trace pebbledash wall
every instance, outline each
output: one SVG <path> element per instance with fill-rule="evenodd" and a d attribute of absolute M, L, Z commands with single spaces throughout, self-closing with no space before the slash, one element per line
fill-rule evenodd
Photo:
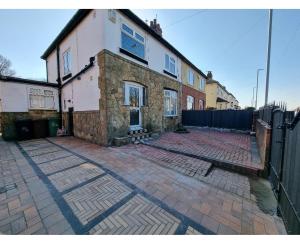
<path fill-rule="evenodd" d="M 0 131 L 4 139 L 8 140 L 12 140 L 16 139 L 16 132 L 15 123 L 17 120 L 32 119 L 32 120 L 43 119 L 58 117 L 58 101 L 57 88 L 51 86 L 44 82 L 38 82 L 34 81 L 30 83 L 29 82 L 33 80 L 28 80 L 16 78 L 9 77 L 5 79 L 0 79 L 0 123 Z M 55 106 L 54 109 L 49 110 L 41 109 L 30 109 L 29 104 L 29 88 L 36 88 L 40 89 L 53 91 L 55 99 L 54 102 Z"/>

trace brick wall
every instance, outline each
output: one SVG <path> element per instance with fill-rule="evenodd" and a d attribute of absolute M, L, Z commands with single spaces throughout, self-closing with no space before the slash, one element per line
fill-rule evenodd
<path fill-rule="evenodd" d="M 269 154 L 271 143 L 270 138 L 271 140 L 271 128 L 267 123 L 260 119 L 257 119 L 256 122 L 256 139 L 259 152 L 261 160 L 266 167 L 268 160 L 269 162 Z"/>
<path fill-rule="evenodd" d="M 205 93 L 197 90 L 186 85 L 182 85 L 182 109 L 185 110 L 187 109 L 187 97 L 188 95 L 194 97 L 194 108 L 195 110 L 199 110 L 199 100 L 203 100 L 203 108 L 204 110 L 206 101 L 206 97 Z"/>

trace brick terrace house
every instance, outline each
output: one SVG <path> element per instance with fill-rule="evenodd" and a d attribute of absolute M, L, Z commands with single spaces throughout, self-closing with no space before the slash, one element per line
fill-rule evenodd
<path fill-rule="evenodd" d="M 185 110 L 201 110 L 205 109 L 206 101 L 206 96 L 205 92 L 206 80 L 207 79 L 206 75 L 199 70 L 192 67 L 186 63 L 183 62 L 181 66 L 182 68 L 181 74 L 182 76 L 182 109 Z"/>
<path fill-rule="evenodd" d="M 59 104 L 64 127 L 77 136 L 99 144 L 107 145 L 112 143 L 114 138 L 127 135 L 128 131 L 145 128 L 152 131 L 174 130 L 181 121 L 182 71 L 186 65 L 195 72 L 205 78 L 204 74 L 183 55 L 162 37 L 162 31 L 156 20 L 149 26 L 129 10 L 79 10 L 51 44 L 42 56 L 47 65 L 47 79 L 49 83 L 59 83 Z"/>

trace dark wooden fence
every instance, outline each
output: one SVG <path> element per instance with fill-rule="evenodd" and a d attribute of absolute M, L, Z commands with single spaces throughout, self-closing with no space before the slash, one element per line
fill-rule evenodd
<path fill-rule="evenodd" d="M 222 128 L 242 130 L 251 130 L 253 121 L 253 111 L 243 110 L 182 110 L 182 121 L 183 125 L 188 126 L 211 127 Z"/>
<path fill-rule="evenodd" d="M 269 179 L 272 185 L 276 197 L 278 201 L 278 207 L 286 226 L 288 233 L 293 234 L 300 234 L 300 112 L 293 118 L 295 112 L 288 112 L 281 108 L 276 108 L 272 110 L 271 119 L 270 123 L 272 128 L 270 158 L 269 164 L 270 172 Z"/>

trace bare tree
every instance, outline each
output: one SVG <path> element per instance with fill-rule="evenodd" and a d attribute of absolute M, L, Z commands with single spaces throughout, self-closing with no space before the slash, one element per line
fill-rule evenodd
<path fill-rule="evenodd" d="M 0 76 L 11 76 L 15 75 L 15 71 L 11 69 L 11 61 L 0 54 Z"/>

